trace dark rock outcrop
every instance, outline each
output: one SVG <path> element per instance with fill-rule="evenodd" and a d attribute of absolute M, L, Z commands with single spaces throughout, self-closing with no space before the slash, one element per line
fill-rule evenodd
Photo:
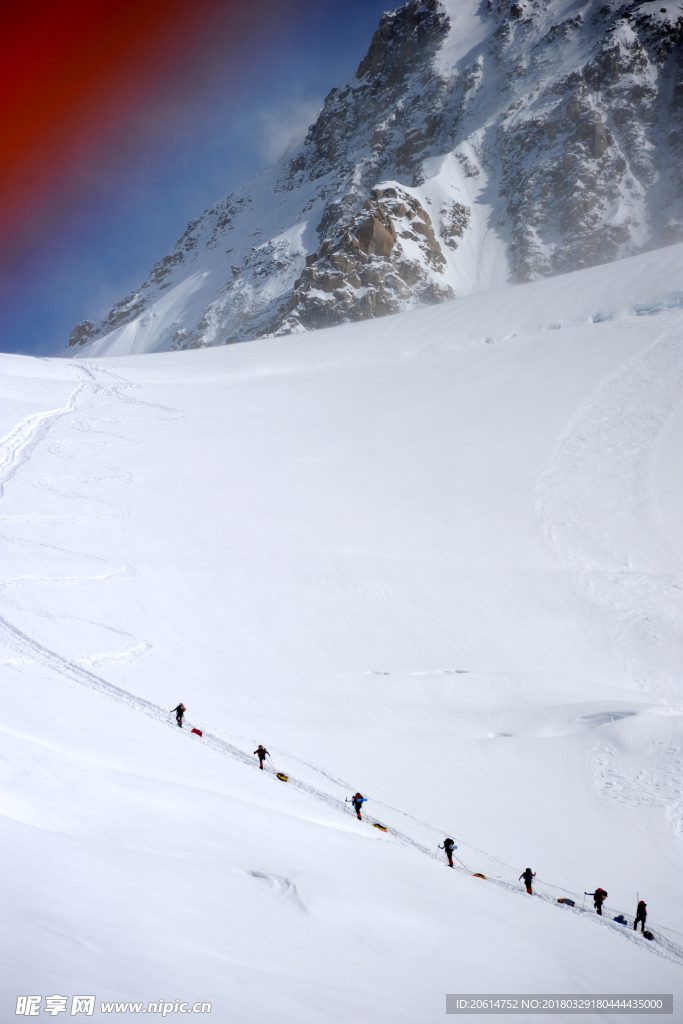
<path fill-rule="evenodd" d="M 79 323 L 71 337 L 70 351 L 85 351 L 92 340 L 135 328 L 138 349 L 185 348 L 277 335 L 393 313 L 419 303 L 440 301 L 491 282 L 477 278 L 472 267 L 508 264 L 510 279 L 523 281 L 608 261 L 683 239 L 683 17 L 634 0 L 486 0 L 414 0 L 383 16 L 354 78 L 331 93 L 299 149 L 194 221 L 172 252 L 157 263 L 141 288 L 116 304 L 102 324 Z M 468 51 L 451 25 L 449 11 L 476 23 L 480 41 Z M 480 259 L 482 245 L 499 252 L 500 259 Z"/>

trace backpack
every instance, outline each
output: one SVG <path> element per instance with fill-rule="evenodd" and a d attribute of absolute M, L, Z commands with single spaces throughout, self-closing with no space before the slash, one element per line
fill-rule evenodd
<path fill-rule="evenodd" d="M 568 898 L 559 898 L 558 903 L 564 904 L 573 907 L 575 906 L 575 901 Z"/>

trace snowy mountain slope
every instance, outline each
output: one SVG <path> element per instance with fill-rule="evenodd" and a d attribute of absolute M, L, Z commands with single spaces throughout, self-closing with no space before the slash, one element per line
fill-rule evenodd
<path fill-rule="evenodd" d="M 3 1006 L 10 1016 L 21 993 L 95 994 L 102 1001 L 209 1001 L 220 1023 L 440 1020 L 446 992 L 683 992 L 680 875 L 683 753 L 679 598 L 683 554 L 680 391 L 683 245 L 612 264 L 380 320 L 243 346 L 110 360 L 67 361 L 1 357 L 3 405 L 1 645 L 5 689 L 3 834 L 10 915 Z M 368 798 L 367 813 L 390 828 L 386 834 L 356 820 L 343 800 L 359 787 Z M 653 944 L 631 930 L 637 892 L 648 902 Z M 252 752 L 261 741 L 290 784 L 258 771 Z M 181 699 L 203 739 L 176 728 L 168 711 Z M 601 885 L 610 895 L 601 921 L 582 893 Z M 447 833 L 459 844 L 454 872 L 436 849 Z M 516 877 L 529 864 L 537 873 L 537 895 L 523 894 Z M 565 894 L 578 900 L 574 911 L 555 902 Z"/>
<path fill-rule="evenodd" d="M 173 251 L 158 262 L 141 288 L 120 301 L 102 323 L 83 322 L 74 329 L 68 351 L 70 355 L 115 355 L 209 346 L 266 336 L 286 334 L 389 314 L 426 304 L 601 263 L 682 240 L 681 119 L 683 2 L 647 3 L 619 0 L 490 0 L 413 0 L 385 15 L 355 76 L 330 94 L 301 146 L 191 223 Z"/>

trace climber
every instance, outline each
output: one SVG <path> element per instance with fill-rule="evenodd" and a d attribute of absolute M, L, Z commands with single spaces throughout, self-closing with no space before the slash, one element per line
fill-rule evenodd
<path fill-rule="evenodd" d="M 585 892 L 585 895 L 589 895 L 593 897 L 597 914 L 602 916 L 602 905 L 609 894 L 602 888 L 598 888 L 592 893 Z"/>
<path fill-rule="evenodd" d="M 453 867 L 453 849 L 456 848 L 453 840 L 449 838 L 445 838 L 443 846 L 439 845 L 438 849 L 443 849 L 445 852 L 449 862 L 449 866 Z"/>
<path fill-rule="evenodd" d="M 181 702 L 177 707 L 170 710 L 176 713 L 176 720 L 179 727 L 182 727 L 183 717 L 184 713 L 186 710 L 185 706 Z"/>
<path fill-rule="evenodd" d="M 640 921 L 641 924 L 641 930 L 644 934 L 647 914 L 645 901 L 640 900 L 637 905 L 637 911 L 634 926 L 634 930 L 637 930 L 637 926 Z"/>
<path fill-rule="evenodd" d="M 519 876 L 519 880 L 524 879 L 525 884 L 526 888 L 528 894 L 532 894 L 532 880 L 535 876 L 537 874 L 530 869 L 531 868 L 526 868 L 524 872 Z"/>
<path fill-rule="evenodd" d="M 358 792 L 350 799 L 353 805 L 359 820 L 362 820 L 361 815 L 362 802 L 367 802 L 367 798 L 365 798 Z M 345 802 L 349 802 L 347 799 Z"/>
<path fill-rule="evenodd" d="M 259 745 L 257 749 L 253 753 L 258 756 L 259 760 L 259 766 L 261 770 L 263 770 L 265 758 L 270 754 L 263 745 Z"/>

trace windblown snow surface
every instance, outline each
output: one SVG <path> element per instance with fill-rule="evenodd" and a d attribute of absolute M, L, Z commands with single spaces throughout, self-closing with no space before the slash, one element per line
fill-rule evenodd
<path fill-rule="evenodd" d="M 683 483 L 683 245 L 609 265 L 375 321 L 224 348 L 75 362 L 2 356 L 0 471 L 4 805 L 5 959 L 1 1020 L 13 1019 L 18 994 L 94 994 L 102 1001 L 207 1001 L 218 1024 L 438 1021 L 449 993 L 674 993 L 674 1007 L 683 995 L 681 854 L 683 773 Z M 262 741 L 289 784 L 258 770 L 252 751 Z M 637 894 L 647 903 L 653 943 L 632 931 Z M 602 920 L 582 893 L 600 886 L 610 893 Z M 344 800 L 360 788 L 369 819 L 359 823 Z M 458 860 L 450 871 L 437 844 L 453 836 Z M 533 898 L 516 881 L 527 865 L 538 873 Z M 182 700 L 189 711 L 181 732 L 168 711 Z"/>

